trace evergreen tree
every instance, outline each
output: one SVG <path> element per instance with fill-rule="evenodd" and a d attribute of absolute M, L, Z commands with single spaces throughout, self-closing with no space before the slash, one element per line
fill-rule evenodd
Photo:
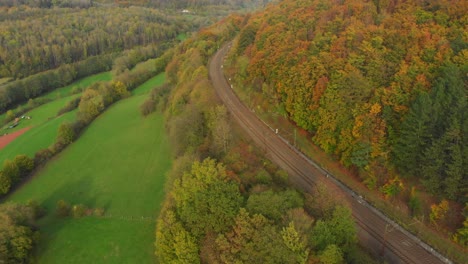
<path fill-rule="evenodd" d="M 427 93 L 421 93 L 416 99 L 403 122 L 401 126 L 400 136 L 397 140 L 393 150 L 394 160 L 401 173 L 405 175 L 413 175 L 417 174 L 421 160 L 421 154 L 427 147 L 430 142 L 431 138 L 429 129 L 431 120 L 432 106 L 431 99 Z"/>

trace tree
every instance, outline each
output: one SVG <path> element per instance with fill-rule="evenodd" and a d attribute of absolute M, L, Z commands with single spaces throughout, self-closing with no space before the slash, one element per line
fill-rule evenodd
<path fill-rule="evenodd" d="M 198 238 L 210 231 L 219 232 L 226 231 L 233 222 L 242 202 L 242 198 L 239 191 L 237 184 L 227 179 L 226 172 L 224 166 L 209 158 L 201 162 L 195 162 L 192 166 L 191 171 L 184 173 L 181 179 L 177 179 L 174 183 L 172 194 L 175 201 L 175 208 L 181 220 L 194 236 Z"/>
<path fill-rule="evenodd" d="M 76 136 L 72 124 L 68 122 L 64 122 L 66 123 L 63 123 L 59 126 L 58 133 L 56 141 L 61 143 L 65 145 L 72 143 Z"/>
<path fill-rule="evenodd" d="M 85 123 L 89 123 L 93 119 L 100 113 L 104 110 L 104 102 L 102 96 L 95 90 L 91 89 L 87 89 L 83 94 L 81 97 L 81 100 L 79 106 L 79 110 L 78 114 L 79 118 L 85 122 Z"/>
<path fill-rule="evenodd" d="M 355 224 L 352 218 L 350 209 L 342 206 L 337 206 L 335 209 L 331 218 L 323 220 L 318 220 L 312 231 L 311 243 L 317 251 L 325 250 L 330 245 L 337 245 L 345 254 L 351 251 L 357 240 L 357 232 Z"/>
<path fill-rule="evenodd" d="M 399 178 L 399 177 L 396 176 L 396 177 L 390 180 L 383 186 L 382 186 L 381 190 L 385 195 L 386 198 L 393 198 L 397 196 L 403 189 L 404 188 L 403 183 Z"/>
<path fill-rule="evenodd" d="M 422 155 L 421 154 L 428 145 L 432 138 L 431 133 L 429 129 L 431 125 L 432 107 L 431 99 L 427 93 L 419 94 L 401 126 L 400 135 L 398 138 L 393 150 L 395 162 L 400 169 L 401 172 L 406 175 L 416 175 L 422 159 Z"/>
<path fill-rule="evenodd" d="M 281 234 L 283 240 L 287 247 L 295 253 L 296 253 L 296 263 L 306 263 L 309 254 L 309 250 L 307 247 L 307 241 L 302 239 L 300 234 L 296 229 L 294 225 L 294 222 L 290 222 L 288 226 L 282 229 Z"/>
<path fill-rule="evenodd" d="M 420 215 L 421 211 L 421 201 L 417 194 L 416 189 L 415 187 L 412 187 L 410 193 L 408 204 L 412 216 L 415 216 Z"/>
<path fill-rule="evenodd" d="M 34 164 L 38 165 L 42 165 L 46 162 L 52 157 L 52 153 L 50 149 L 46 148 L 47 149 L 43 149 L 36 152 L 34 158 Z"/>
<path fill-rule="evenodd" d="M 143 116 L 146 116 L 150 114 L 155 111 L 156 103 L 152 98 L 149 98 L 143 102 L 140 106 L 140 111 Z"/>
<path fill-rule="evenodd" d="M 173 117 L 168 123 L 169 131 L 169 135 L 174 151 L 176 155 L 180 155 L 185 152 L 193 152 L 202 144 L 206 128 L 204 119 L 202 113 L 198 107 L 193 105 L 189 105 L 186 110 L 182 113 Z"/>
<path fill-rule="evenodd" d="M 11 203 L 0 204 L 0 262 L 5 263 L 28 263 L 32 249 L 33 249 L 36 235 L 32 228 L 35 223 L 35 217 L 34 210 L 28 206 Z"/>
<path fill-rule="evenodd" d="M 12 110 L 8 110 L 6 113 L 6 115 L 5 119 L 7 120 L 11 120 L 15 119 L 16 116 L 15 115 L 13 111 Z"/>
<path fill-rule="evenodd" d="M 15 157 L 13 161 L 16 165 L 18 167 L 19 173 L 19 177 L 22 178 L 23 178 L 29 174 L 34 168 L 34 160 L 25 155 L 21 154 Z"/>
<path fill-rule="evenodd" d="M 459 228 L 453 238 L 456 242 L 463 246 L 467 246 L 468 244 L 468 203 L 465 203 L 465 206 L 463 211 L 464 215 L 465 218 L 461 228 Z"/>
<path fill-rule="evenodd" d="M 339 247 L 333 244 L 326 246 L 326 248 L 319 256 L 320 262 L 324 264 L 340 264 L 344 263 L 343 253 L 342 252 Z"/>
<path fill-rule="evenodd" d="M 4 177 L 8 177 L 11 181 L 11 183 L 12 185 L 16 184 L 19 180 L 20 172 L 18 166 L 14 162 L 9 160 L 5 160 L 2 168 L 2 172 L 4 175 Z"/>
<path fill-rule="evenodd" d="M 303 199 L 297 191 L 290 189 L 280 192 L 273 192 L 272 190 L 268 190 L 257 194 L 253 194 L 248 198 L 246 207 L 249 211 L 251 213 L 261 214 L 270 219 L 278 222 L 286 211 L 290 209 L 302 207 L 304 204 Z"/>
<path fill-rule="evenodd" d="M 286 243 L 280 232 L 275 227 L 270 220 L 259 214 L 250 215 L 243 207 L 236 217 L 234 225 L 231 230 L 225 234 L 219 235 L 216 241 L 217 246 L 220 257 L 222 263 L 298 263 L 298 260 L 302 260 L 307 254 L 306 249 L 302 249 L 298 244 L 294 243 L 294 232 L 285 231 L 284 235 L 287 239 Z M 298 251 L 295 252 L 286 246 L 287 243 Z M 299 238 L 303 234 L 298 234 Z"/>
<path fill-rule="evenodd" d="M 6 175 L 1 171 L 0 172 L 0 194 L 7 194 L 10 189 L 11 185 L 11 178 Z"/>
<path fill-rule="evenodd" d="M 195 239 L 183 226 L 180 221 L 176 218 L 176 214 L 172 210 L 168 210 L 162 213 L 162 217 L 158 219 L 156 231 L 156 254 L 161 262 L 162 263 L 178 263 L 195 264 L 200 263 L 198 256 L 198 247 Z"/>
<path fill-rule="evenodd" d="M 213 141 L 214 153 L 226 153 L 227 149 L 232 137 L 231 132 L 231 128 L 228 119 L 227 109 L 223 106 L 216 106 L 208 112 L 207 125 L 210 130 Z"/>
<path fill-rule="evenodd" d="M 114 96 L 113 97 L 114 101 L 116 101 L 120 99 L 128 97 L 130 94 L 123 82 L 117 81 L 113 81 L 115 82 L 111 82 L 111 88 L 112 86 Z"/>
<path fill-rule="evenodd" d="M 443 199 L 439 204 L 432 204 L 431 206 L 430 219 L 431 223 L 435 225 L 435 226 L 439 226 L 440 223 L 444 220 L 449 209 L 449 203 L 447 200 Z"/>

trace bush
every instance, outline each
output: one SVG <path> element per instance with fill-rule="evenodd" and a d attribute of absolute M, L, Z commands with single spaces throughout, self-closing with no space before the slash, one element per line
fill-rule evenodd
<path fill-rule="evenodd" d="M 35 219 L 38 219 L 42 217 L 46 214 L 46 211 L 44 207 L 40 206 L 38 202 L 34 200 L 28 200 L 26 204 L 26 206 L 30 208 L 33 212 Z"/>
<path fill-rule="evenodd" d="M 67 122 L 61 124 L 58 130 L 58 133 L 57 137 L 56 142 L 61 142 L 66 145 L 72 143 L 75 138 L 75 132 L 72 124 Z"/>
<path fill-rule="evenodd" d="M 93 211 L 94 216 L 100 217 L 104 216 L 104 212 L 105 212 L 103 208 L 98 208 L 94 209 L 94 213 Z"/>
<path fill-rule="evenodd" d="M 2 171 L 5 176 L 11 179 L 11 181 L 12 185 L 13 185 L 18 182 L 19 178 L 19 169 L 17 165 L 13 162 L 9 160 L 5 160 L 3 166 Z"/>
<path fill-rule="evenodd" d="M 10 189 L 11 185 L 11 179 L 1 171 L 0 172 L 0 194 L 7 194 Z"/>
<path fill-rule="evenodd" d="M 62 108 L 58 111 L 57 116 L 59 116 L 63 114 L 71 111 L 77 108 L 80 102 L 81 98 L 79 97 L 76 98 L 70 101 Z"/>
<path fill-rule="evenodd" d="M 15 163 L 18 168 L 19 172 L 19 177 L 22 178 L 26 177 L 34 168 L 34 160 L 25 155 L 21 154 L 15 157 L 13 161 Z"/>
<path fill-rule="evenodd" d="M 77 204 L 79 205 L 74 205 L 72 208 L 72 212 L 71 212 L 73 217 L 76 218 L 80 218 L 86 215 L 87 209 L 87 207 L 82 204 Z"/>
<path fill-rule="evenodd" d="M 260 169 L 256 174 L 255 178 L 258 183 L 263 184 L 271 184 L 272 180 L 272 178 L 270 174 L 265 170 L 264 169 Z"/>
<path fill-rule="evenodd" d="M 34 163 L 37 165 L 42 165 L 46 162 L 51 158 L 53 154 L 52 151 L 47 148 L 48 149 L 44 149 L 37 151 L 34 157 Z"/>
<path fill-rule="evenodd" d="M 63 200 L 60 200 L 57 202 L 56 211 L 57 216 L 62 217 L 66 217 L 70 215 L 70 206 L 67 202 Z"/>
<path fill-rule="evenodd" d="M 68 144 L 66 144 L 62 141 L 56 141 L 53 145 L 49 147 L 50 151 L 51 151 L 52 155 L 54 155 L 62 151 L 67 145 Z"/>
<path fill-rule="evenodd" d="M 156 103 L 152 98 L 148 98 L 148 99 L 144 101 L 142 105 L 140 107 L 140 111 L 143 116 L 146 116 L 150 114 L 155 111 L 155 103 Z"/>

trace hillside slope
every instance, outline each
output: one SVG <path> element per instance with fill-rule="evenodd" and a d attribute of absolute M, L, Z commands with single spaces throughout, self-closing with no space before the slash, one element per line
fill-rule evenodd
<path fill-rule="evenodd" d="M 452 1 L 434 1 L 430 4 L 422 1 L 400 3 L 394 1 L 293 1 L 286 0 L 277 5 L 272 5 L 264 12 L 252 16 L 239 35 L 236 48 L 237 62 L 242 80 L 269 99 L 270 105 L 279 105 L 277 110 L 285 114 L 298 125 L 312 134 L 314 142 L 328 153 L 335 155 L 345 166 L 356 168 L 368 187 L 377 188 L 399 182 L 398 176 L 419 178 L 429 191 L 444 198 L 465 201 L 468 179 L 466 168 L 468 164 L 467 146 L 468 124 L 467 120 L 466 79 L 468 57 L 466 27 L 468 17 L 466 2 Z M 386 195 L 393 196 L 392 187 L 383 190 Z"/>

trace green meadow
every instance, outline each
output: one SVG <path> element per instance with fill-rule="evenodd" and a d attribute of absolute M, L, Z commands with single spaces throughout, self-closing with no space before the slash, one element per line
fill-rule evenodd
<path fill-rule="evenodd" d="M 155 77 L 133 91 L 136 95 L 116 103 L 95 120 L 90 125 L 77 141 L 73 143 L 51 161 L 28 182 L 10 196 L 9 200 L 24 202 L 33 198 L 46 208 L 48 214 L 38 222 L 41 235 L 35 255 L 38 263 L 154 263 L 154 238 L 155 220 L 158 214 L 164 194 L 163 188 L 166 174 L 171 165 L 169 144 L 165 134 L 163 116 L 159 113 L 153 113 L 145 118 L 140 115 L 139 106 L 146 98 L 145 91 L 164 81 L 164 75 Z M 90 208 L 104 208 L 106 213 L 103 217 L 87 216 L 78 219 L 70 218 L 60 218 L 54 215 L 57 201 L 62 199 L 72 204 L 83 204 Z"/>
<path fill-rule="evenodd" d="M 32 158 L 37 151 L 48 147 L 54 143 L 57 136 L 59 126 L 66 121 L 71 122 L 75 121 L 76 115 L 76 111 L 72 111 L 63 115 L 59 117 L 54 118 L 48 121 L 38 125 L 31 129 L 27 131 L 6 146 L 0 150 L 0 164 L 3 164 L 4 160 L 8 159 L 12 160 L 16 155 L 20 154 L 24 154 Z"/>
<path fill-rule="evenodd" d="M 99 81 L 108 81 L 112 80 L 112 72 L 104 72 L 98 74 L 92 75 L 81 79 L 69 85 L 52 91 L 40 97 L 41 98 L 47 98 L 55 100 L 47 104 L 53 103 L 60 104 L 55 101 L 61 101 L 65 102 L 70 100 L 74 97 L 69 96 L 77 96 L 71 94 L 75 91 L 78 91 L 77 94 L 80 93 L 79 91 Z M 4 113 L 0 115 L 0 125 L 4 120 L 6 114 Z M 32 115 L 28 113 L 24 115 Z M 58 108 L 60 109 L 63 105 Z M 10 130 L 13 131 L 15 130 Z"/>
<path fill-rule="evenodd" d="M 76 81 L 69 85 L 55 90 L 50 92 L 43 96 L 44 97 L 53 99 L 71 95 L 74 90 L 81 90 L 99 81 L 108 81 L 112 80 L 112 74 L 109 70 L 109 72 L 106 72 L 100 73 L 86 77 Z"/>
<path fill-rule="evenodd" d="M 80 94 L 76 94 L 70 95 L 72 90 L 76 88 L 85 88 L 98 81 L 108 81 L 113 77 L 109 71 L 84 78 L 72 84 L 49 93 L 44 96 L 55 100 L 40 106 L 24 114 L 24 116 L 30 116 L 32 119 L 21 119 L 17 127 L 10 129 L 2 129 L 0 133 L 11 133 L 24 128 L 29 127 L 30 129 L 22 135 L 17 138 L 0 151 L 0 164 L 3 164 L 5 159 L 12 159 L 19 154 L 25 154 L 31 157 L 39 150 L 49 147 L 54 142 L 57 135 L 58 127 L 65 121 L 71 122 L 75 120 L 76 115 L 76 111 L 69 112 L 61 116 L 57 117 L 57 112 L 71 100 L 80 96 Z"/>
<path fill-rule="evenodd" d="M 165 73 L 163 72 L 150 79 L 132 91 L 132 95 L 138 95 L 143 94 L 148 92 L 155 87 L 164 83 L 165 79 Z"/>

